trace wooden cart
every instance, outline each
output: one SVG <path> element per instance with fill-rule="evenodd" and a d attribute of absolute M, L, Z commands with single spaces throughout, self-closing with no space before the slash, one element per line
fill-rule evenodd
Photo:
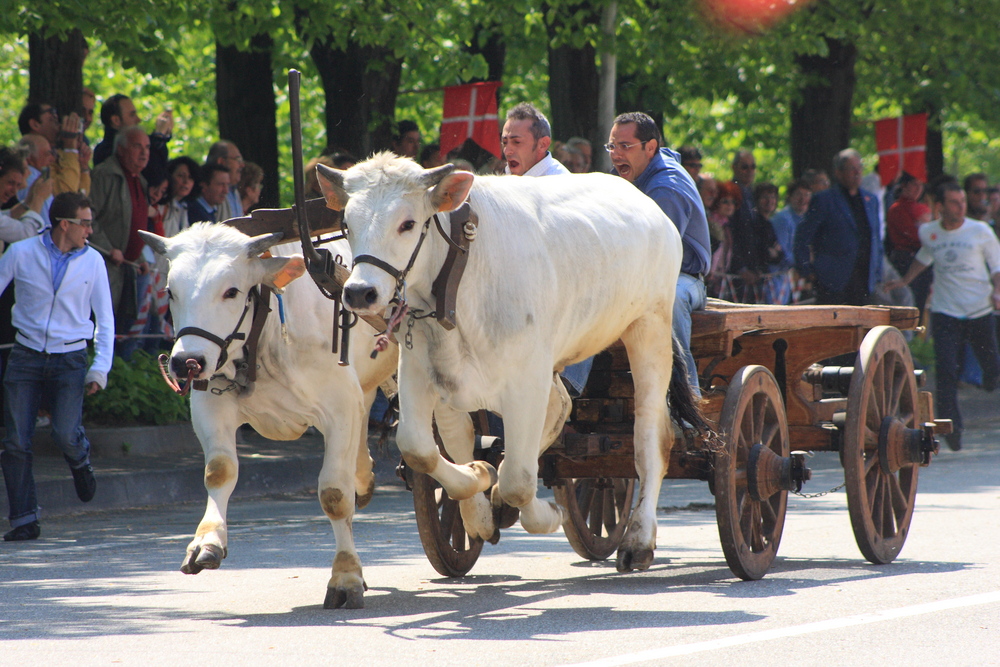
<path fill-rule="evenodd" d="M 811 474 L 804 462 L 805 452 L 832 451 L 840 453 L 851 521 L 861 553 L 872 563 L 891 563 L 903 546 L 913 514 L 919 469 L 938 451 L 934 433 L 950 433 L 950 421 L 933 419 L 931 394 L 917 390 L 924 374 L 915 371 L 903 331 L 918 326 L 916 308 L 828 306 L 743 306 L 711 299 L 707 308 L 693 317 L 692 350 L 698 363 L 705 401 L 704 410 L 719 437 L 698 437 L 678 433 L 664 478 L 705 480 L 716 499 L 717 520 L 725 559 L 735 575 L 746 580 L 763 578 L 776 556 L 784 523 L 788 491 L 798 491 Z M 573 549 L 586 559 L 603 560 L 617 551 L 631 512 L 636 481 L 632 443 L 633 413 L 632 385 L 625 348 L 619 343 L 597 356 L 584 394 L 575 400 L 567 431 L 539 459 L 540 477 L 571 516 L 564 529 Z M 446 576 L 463 576 L 473 567 L 484 544 L 466 535 L 458 507 L 428 475 L 415 474 L 401 464 L 401 474 L 412 488 L 419 532 L 426 554 L 437 571 Z M 498 466 L 503 446 L 485 437 L 476 455 Z M 823 366 L 819 362 L 842 355 L 854 355 L 853 366 Z M 515 516 L 508 511 L 497 514 L 501 528 L 512 524 Z"/>

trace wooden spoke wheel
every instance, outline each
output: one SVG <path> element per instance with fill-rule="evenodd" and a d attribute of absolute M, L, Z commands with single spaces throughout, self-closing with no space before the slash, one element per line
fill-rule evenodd
<path fill-rule="evenodd" d="M 571 546 L 577 554 L 590 560 L 603 560 L 615 553 L 624 535 L 633 507 L 635 479 L 612 478 L 584 479 L 565 479 L 553 487 L 556 501 L 568 511 L 570 520 L 564 526 L 564 531 Z"/>
<path fill-rule="evenodd" d="M 896 558 L 905 541 L 913 512 L 918 478 L 918 464 L 900 461 L 886 445 L 888 433 L 899 428 L 918 429 L 917 389 L 912 360 L 906 340 L 895 327 L 881 326 L 871 330 L 863 340 L 850 385 L 842 444 L 842 457 L 850 518 L 858 545 L 865 558 L 875 564 L 889 563 Z"/>
<path fill-rule="evenodd" d="M 725 450 L 715 454 L 714 477 L 717 521 L 722 545 L 727 563 L 734 574 L 744 580 L 757 580 L 765 575 L 775 558 L 782 534 L 787 504 L 787 491 L 777 488 L 773 481 L 774 475 L 763 474 L 773 469 L 780 473 L 783 462 L 789 461 L 790 439 L 782 395 L 773 374 L 764 366 L 752 365 L 741 368 L 727 388 L 719 424 L 726 442 Z"/>
<path fill-rule="evenodd" d="M 477 561 L 483 547 L 483 539 L 472 539 L 466 532 L 457 501 L 451 499 L 440 485 L 431 476 L 420 473 L 413 473 L 413 499 L 419 536 L 427 558 L 438 573 L 450 577 L 461 577 L 468 573 Z"/>

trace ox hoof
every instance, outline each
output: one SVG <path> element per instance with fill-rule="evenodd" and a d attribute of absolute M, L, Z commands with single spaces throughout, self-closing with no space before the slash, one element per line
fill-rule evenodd
<path fill-rule="evenodd" d="M 618 550 L 616 565 L 618 572 L 626 573 L 635 570 L 643 571 L 648 569 L 652 564 L 654 556 L 653 550 L 649 548 L 627 548 L 623 547 Z"/>
<path fill-rule="evenodd" d="M 364 603 L 363 590 L 359 588 L 354 588 L 347 590 L 340 588 L 328 588 L 323 606 L 326 609 L 336 609 L 340 608 L 357 609 L 364 608 Z"/>
<path fill-rule="evenodd" d="M 493 485 L 491 492 L 491 505 L 493 509 L 493 513 L 494 521 L 498 529 L 504 529 L 509 528 L 516 523 L 520 515 L 520 510 L 517 508 L 505 503 L 500 496 L 498 485 Z"/>
<path fill-rule="evenodd" d="M 185 574 L 197 574 L 204 569 L 213 570 L 219 568 L 223 559 L 227 557 L 227 549 L 216 545 L 205 544 L 199 547 L 189 553 L 181 567 L 181 571 Z"/>
<path fill-rule="evenodd" d="M 495 486 L 498 482 L 498 474 L 495 468 L 489 463 L 482 461 L 474 461 L 468 464 L 470 468 L 474 471 L 476 476 L 480 481 L 480 491 L 485 491 Z"/>

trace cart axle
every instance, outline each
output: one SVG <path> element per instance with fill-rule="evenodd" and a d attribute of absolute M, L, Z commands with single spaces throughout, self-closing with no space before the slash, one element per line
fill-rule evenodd
<path fill-rule="evenodd" d="M 763 501 L 782 490 L 800 492 L 804 482 L 811 479 L 811 470 L 805 466 L 805 453 L 795 452 L 788 457 L 783 457 L 759 442 L 751 447 L 748 455 L 746 467 L 748 492 L 752 499 L 759 502 Z"/>

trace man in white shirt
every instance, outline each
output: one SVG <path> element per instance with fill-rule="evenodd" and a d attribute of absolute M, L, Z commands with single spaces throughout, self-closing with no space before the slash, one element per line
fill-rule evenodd
<path fill-rule="evenodd" d="M 502 153 L 507 163 L 505 169 L 506 173 L 521 176 L 540 176 L 570 174 L 569 170 L 551 156 L 548 150 L 551 144 L 551 127 L 545 116 L 532 105 L 528 103 L 520 103 L 508 111 L 501 136 Z"/>
<path fill-rule="evenodd" d="M 922 224 L 918 230 L 921 246 L 905 276 L 899 280 L 886 283 L 886 289 L 907 285 L 931 264 L 935 266 L 932 293 L 928 303 L 930 311 L 936 361 L 936 399 L 938 417 L 953 419 L 954 433 L 944 436 L 951 450 L 961 449 L 962 420 L 957 399 L 957 383 L 960 371 L 958 353 L 969 342 L 983 370 L 982 387 L 987 391 L 993 391 L 1000 375 L 1000 354 L 995 331 L 993 311 L 1000 309 L 1000 242 L 988 224 L 966 217 L 966 193 L 957 182 L 946 182 L 939 187 L 936 198 L 942 207 L 942 219 Z"/>
<path fill-rule="evenodd" d="M 106 385 L 113 354 L 114 321 L 107 273 L 103 256 L 85 244 L 92 229 L 93 217 L 88 199 L 77 192 L 57 194 L 50 208 L 51 231 L 13 244 L 0 259 L 0 292 L 14 281 L 16 301 L 12 311 L 12 322 L 17 331 L 15 348 L 11 350 L 4 376 L 6 434 L 0 458 L 8 499 L 11 530 L 4 535 L 4 541 L 34 540 L 40 535 L 39 516 L 32 467 L 32 441 L 37 413 L 43 396 L 49 397 L 53 438 L 70 466 L 77 495 L 84 503 L 92 499 L 97 485 L 90 462 L 90 445 L 82 425 L 83 393 L 93 394 Z M 87 369 L 87 341 L 94 338 L 95 357 Z M 92 312 L 97 324 L 91 323 Z"/>

